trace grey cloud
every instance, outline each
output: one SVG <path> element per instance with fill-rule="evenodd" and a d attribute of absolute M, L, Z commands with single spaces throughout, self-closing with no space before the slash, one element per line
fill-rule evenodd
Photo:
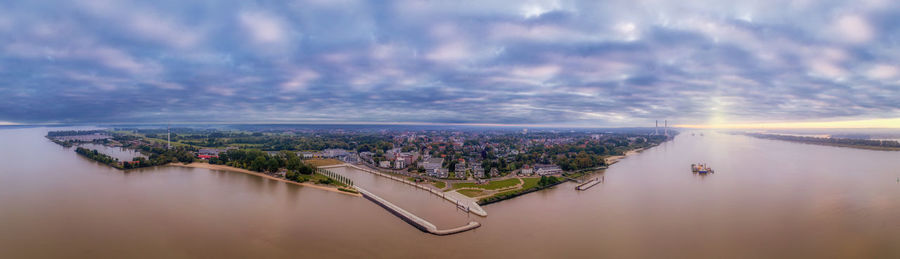
<path fill-rule="evenodd" d="M 847 1 L 818 2 L 814 5 L 784 4 L 779 1 L 755 1 L 724 4 L 718 1 L 679 3 L 667 1 L 493 1 L 430 2 L 412 1 L 376 2 L 326 1 L 263 2 L 227 1 L 85 2 L 15 1 L 0 3 L 0 115 L 0 121 L 28 123 L 53 122 L 266 121 L 339 121 L 546 124 L 558 123 L 606 126 L 642 125 L 660 117 L 684 123 L 703 123 L 715 117 L 738 121 L 895 117 L 900 108 L 900 56 L 897 51 L 899 7 L 889 1 L 885 6 Z M 836 30 L 834 25 L 870 30 L 868 34 Z"/>

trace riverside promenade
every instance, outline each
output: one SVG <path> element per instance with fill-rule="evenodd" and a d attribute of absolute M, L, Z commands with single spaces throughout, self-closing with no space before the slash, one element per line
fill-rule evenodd
<path fill-rule="evenodd" d="M 343 167 L 347 167 L 374 174 L 404 183 L 432 193 L 452 203 L 459 208 L 476 215 L 483 217 L 487 217 L 487 212 L 479 205 L 478 205 L 476 200 L 462 197 L 462 195 L 449 195 L 441 191 L 425 186 L 420 185 L 411 181 L 373 170 L 359 167 L 351 164 L 338 164 L 340 165 L 322 166 L 318 168 L 325 169 Z"/>

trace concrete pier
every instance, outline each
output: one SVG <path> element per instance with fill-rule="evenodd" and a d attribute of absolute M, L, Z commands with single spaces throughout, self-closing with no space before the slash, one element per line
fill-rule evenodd
<path fill-rule="evenodd" d="M 575 187 L 576 190 L 583 191 L 588 189 L 602 182 L 601 178 L 594 178 Z"/>
<path fill-rule="evenodd" d="M 381 206 L 415 227 L 425 232 L 437 235 L 447 235 L 459 233 L 480 227 L 480 223 L 472 221 L 466 225 L 449 229 L 440 230 L 432 223 L 413 214 L 366 190 L 357 186 L 356 188 L 363 196 Z"/>
<path fill-rule="evenodd" d="M 371 173 L 397 181 L 428 191 L 452 203 L 456 206 L 470 213 L 483 217 L 487 217 L 487 212 L 479 205 L 475 201 L 452 196 L 453 195 L 447 195 L 443 192 L 429 187 L 420 185 L 416 183 L 397 177 L 376 171 L 360 167 L 350 164 L 341 164 L 339 165 L 326 166 L 318 167 L 324 169 L 331 168 L 344 167 L 344 166 Z"/>

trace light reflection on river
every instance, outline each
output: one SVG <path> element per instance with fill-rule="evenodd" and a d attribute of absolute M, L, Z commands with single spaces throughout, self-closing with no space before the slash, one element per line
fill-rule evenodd
<path fill-rule="evenodd" d="M 620 161 L 605 173 L 606 182 L 579 193 L 572 183 L 484 207 L 490 215 L 486 218 L 466 216 L 438 198 L 403 198 L 411 192 L 429 195 L 402 185 L 396 193 L 388 187 L 377 190 L 443 226 L 474 220 L 484 224 L 480 229 L 442 238 L 421 232 L 366 199 L 282 183 L 244 174 L 190 168 L 160 167 L 123 172 L 92 162 L 43 138 L 47 129 L 0 129 L 0 257 L 374 257 L 621 257 L 855 257 L 900 258 L 900 168 L 900 153 L 819 146 L 707 133 L 704 137 L 682 134 L 673 141 Z M 689 165 L 705 161 L 717 171 L 705 178 L 691 173 Z"/>

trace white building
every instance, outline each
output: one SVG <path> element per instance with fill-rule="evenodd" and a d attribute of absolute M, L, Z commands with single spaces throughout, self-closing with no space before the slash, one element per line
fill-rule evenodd
<path fill-rule="evenodd" d="M 380 161 L 379 163 L 379 167 L 386 168 L 390 168 L 391 166 L 391 165 L 390 161 L 384 160 L 385 161 Z"/>
<path fill-rule="evenodd" d="M 558 166 L 554 165 L 535 165 L 534 169 L 534 173 L 535 173 L 542 176 L 560 173 L 563 171 Z"/>
<path fill-rule="evenodd" d="M 437 168 L 441 168 L 443 163 L 443 158 L 428 158 L 422 162 L 423 166 L 426 171 L 430 171 Z"/>
<path fill-rule="evenodd" d="M 520 170 L 520 174 L 523 175 L 532 175 L 534 172 L 532 168 L 530 166 L 526 165 Z"/>

